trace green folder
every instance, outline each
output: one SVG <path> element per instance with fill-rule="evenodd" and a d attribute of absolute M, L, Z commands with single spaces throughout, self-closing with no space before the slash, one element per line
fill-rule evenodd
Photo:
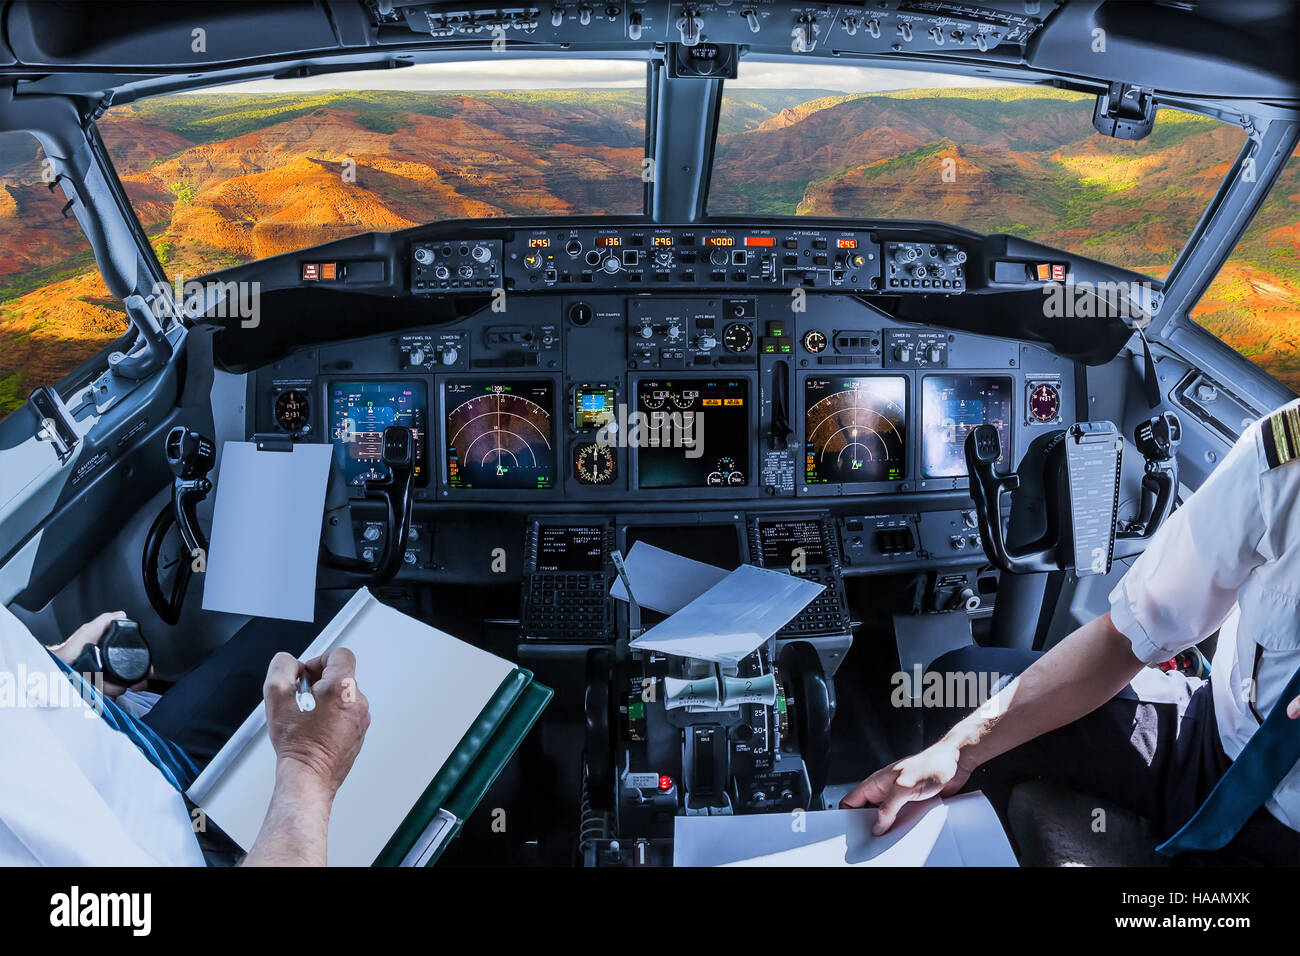
<path fill-rule="evenodd" d="M 375 860 L 375 866 L 428 866 L 434 864 L 450 841 L 459 831 L 513 755 L 552 697 L 551 689 L 534 681 L 531 671 L 519 667 L 505 679 L 443 765 L 421 797 Z"/>

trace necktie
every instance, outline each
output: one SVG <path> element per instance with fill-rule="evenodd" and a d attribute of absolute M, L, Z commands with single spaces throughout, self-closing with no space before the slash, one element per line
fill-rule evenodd
<path fill-rule="evenodd" d="M 51 658 L 66 675 L 86 703 L 94 707 L 114 730 L 123 733 L 160 772 L 175 789 L 183 793 L 198 775 L 198 768 L 179 746 L 162 737 L 137 718 L 123 709 L 60 659 L 51 654 Z"/>
<path fill-rule="evenodd" d="M 1291 720 L 1286 713 L 1288 703 L 1300 694 L 1300 669 L 1298 669 L 1265 719 L 1202 805 L 1179 831 L 1157 848 L 1158 852 L 1170 856 L 1194 850 L 1217 850 L 1228 844 L 1250 817 L 1268 798 L 1300 758 L 1300 720 Z"/>

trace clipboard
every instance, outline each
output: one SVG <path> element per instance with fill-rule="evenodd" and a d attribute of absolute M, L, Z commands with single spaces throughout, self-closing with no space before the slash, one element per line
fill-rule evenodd
<path fill-rule="evenodd" d="M 371 702 L 372 723 L 356 763 L 335 798 L 329 833 L 330 865 L 427 866 L 435 862 L 468 819 L 550 701 L 553 691 L 534 681 L 532 673 L 387 607 L 362 587 L 301 656 L 308 660 L 334 647 L 347 646 L 357 655 L 357 685 Z M 238 844 L 248 849 L 259 830 L 274 786 L 275 757 L 267 732 L 264 708 L 258 707 L 186 792 L 192 801 Z"/>
<path fill-rule="evenodd" d="M 251 442 L 226 442 L 222 445 L 208 553 L 205 557 L 202 607 L 207 610 L 300 621 L 314 620 L 319 549 L 332 445 L 293 441 L 289 435 L 256 434 Z"/>

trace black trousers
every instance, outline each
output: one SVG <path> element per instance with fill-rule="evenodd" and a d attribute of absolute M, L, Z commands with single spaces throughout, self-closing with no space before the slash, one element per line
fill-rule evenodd
<path fill-rule="evenodd" d="M 1231 764 L 1219 741 L 1210 684 L 1178 674 L 1145 669 L 1120 694 L 1079 720 L 1018 746 L 978 768 L 965 789 L 1004 789 L 1020 781 L 1043 778 L 1144 816 L 1163 842 L 1190 819 Z M 1300 865 L 1300 836 L 1261 807 L 1227 846 L 1213 853 L 1188 853 L 1175 858 L 1177 864 L 1232 865 Z M 971 646 L 942 655 L 928 670 L 944 673 L 1019 675 L 1041 654 L 1033 652 Z M 926 744 L 938 739 L 967 712 L 933 707 L 925 713 Z"/>
<path fill-rule="evenodd" d="M 154 730 L 179 745 L 201 769 L 209 762 L 255 708 L 262 705 L 262 690 L 270 660 L 281 650 L 299 656 L 321 630 L 323 623 L 303 623 L 259 618 L 251 621 L 196 668 L 177 681 L 162 697 L 143 719 Z"/>

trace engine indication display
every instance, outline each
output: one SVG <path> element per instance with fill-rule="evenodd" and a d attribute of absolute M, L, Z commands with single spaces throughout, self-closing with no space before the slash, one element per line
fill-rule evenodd
<path fill-rule="evenodd" d="M 628 441 L 637 447 L 637 477 L 640 488 L 678 488 L 743 486 L 749 484 L 750 432 L 748 382 L 743 379 L 713 379 L 694 378 L 677 380 L 642 380 L 636 387 L 637 420 L 630 424 Z"/>
<path fill-rule="evenodd" d="M 805 382 L 805 479 L 808 484 L 859 483 L 901 480 L 906 477 L 907 423 L 906 378 L 891 376 L 849 376 L 845 377 L 809 377 Z"/>
<path fill-rule="evenodd" d="M 553 425 L 554 391 L 550 381 L 513 380 L 494 382 L 444 382 L 445 443 L 448 486 L 463 489 L 547 489 L 555 483 L 555 462 Z"/>
<path fill-rule="evenodd" d="M 968 375 L 928 375 L 922 381 L 922 452 L 923 472 L 928 477 L 962 477 L 967 475 L 964 449 L 967 434 L 978 424 L 993 424 L 998 430 L 1001 448 L 1000 461 L 1005 462 L 1009 451 L 1012 379 L 1006 376 Z"/>
<path fill-rule="evenodd" d="M 388 469 L 382 462 L 383 431 L 390 425 L 403 425 L 411 428 L 414 438 L 414 483 L 419 486 L 427 485 L 427 392 L 425 383 L 416 381 L 391 382 L 336 382 L 329 385 L 331 434 L 335 458 L 349 486 L 363 486 L 368 481 L 388 478 Z"/>

